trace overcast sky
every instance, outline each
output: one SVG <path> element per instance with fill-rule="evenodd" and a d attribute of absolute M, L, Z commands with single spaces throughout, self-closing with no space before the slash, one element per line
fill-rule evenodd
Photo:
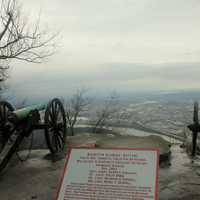
<path fill-rule="evenodd" d="M 200 0 L 56 0 L 52 1 L 48 0 L 22 0 L 23 7 L 30 20 L 34 20 L 41 9 L 41 22 L 52 30 L 59 31 L 61 36 L 59 51 L 45 63 L 38 65 L 23 63 L 15 63 L 12 68 L 11 75 L 9 82 L 11 86 L 22 89 L 22 84 L 26 82 L 24 91 L 31 86 L 38 85 L 36 90 L 45 91 L 45 87 L 53 91 L 66 88 L 66 92 L 82 86 L 97 90 L 109 89 L 130 90 L 158 90 L 191 89 L 200 88 Z"/>

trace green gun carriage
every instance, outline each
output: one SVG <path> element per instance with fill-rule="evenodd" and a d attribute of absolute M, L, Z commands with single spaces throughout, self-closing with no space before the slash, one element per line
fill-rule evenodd
<path fill-rule="evenodd" d="M 12 156 L 18 149 L 23 140 L 27 137 L 29 137 L 33 130 L 42 129 L 44 130 L 47 146 L 52 154 L 58 154 L 62 152 L 65 145 L 67 128 L 66 127 L 66 121 L 64 108 L 61 102 L 58 98 L 55 98 L 48 103 L 35 105 L 16 110 L 14 108 L 11 104 L 5 101 L 0 101 L 0 171 L 4 169 Z M 42 121 L 41 118 L 40 111 L 44 111 L 44 118 Z"/>

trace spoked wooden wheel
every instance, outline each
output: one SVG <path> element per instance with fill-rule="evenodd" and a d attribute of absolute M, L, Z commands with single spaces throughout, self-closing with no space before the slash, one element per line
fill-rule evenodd
<path fill-rule="evenodd" d="M 191 125 L 189 125 L 189 127 L 192 132 L 192 156 L 194 157 L 196 153 L 197 137 L 199 130 L 199 122 L 198 115 L 199 109 L 198 102 L 195 102 L 194 105 L 193 120 L 193 124 Z"/>
<path fill-rule="evenodd" d="M 193 120 L 194 124 L 198 124 L 199 122 L 198 115 L 199 109 L 198 102 L 195 102 L 194 105 Z"/>
<path fill-rule="evenodd" d="M 15 111 L 14 110 L 14 109 L 12 105 L 5 101 L 1 101 L 0 104 L 0 153 L 1 151 L 8 140 L 8 139 L 10 136 L 10 132 L 8 126 L 6 126 L 6 125 L 8 121 L 8 116 L 9 112 Z"/>
<path fill-rule="evenodd" d="M 51 153 L 58 153 L 62 151 L 64 149 L 66 137 L 66 123 L 65 112 L 62 104 L 60 100 L 56 98 L 55 98 L 48 104 L 45 113 L 45 126 L 46 124 L 45 133 L 46 140 L 49 150 L 50 148 Z"/>

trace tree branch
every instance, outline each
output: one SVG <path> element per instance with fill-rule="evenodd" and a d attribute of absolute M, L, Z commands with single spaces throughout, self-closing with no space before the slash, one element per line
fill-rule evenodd
<path fill-rule="evenodd" d="M 8 66 L 6 62 L 14 59 L 27 62 L 36 63 L 41 63 L 45 59 L 51 56 L 55 53 L 56 40 L 58 33 L 53 33 L 46 31 L 40 31 L 40 16 L 34 25 L 29 26 L 24 20 L 21 15 L 21 7 L 19 7 L 16 0 L 2 0 L 1 4 L 0 29 L 0 62 L 4 61 L 5 65 Z M 5 69 L 2 67 L 1 71 Z"/>

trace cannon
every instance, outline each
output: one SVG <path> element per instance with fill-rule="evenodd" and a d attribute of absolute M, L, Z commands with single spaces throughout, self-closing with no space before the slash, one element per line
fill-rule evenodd
<path fill-rule="evenodd" d="M 191 132 L 192 130 L 192 156 L 193 158 L 196 154 L 196 150 L 197 142 L 198 134 L 200 131 L 199 117 L 198 116 L 199 110 L 199 106 L 198 102 L 194 102 L 193 118 L 193 124 L 188 125 L 188 127 L 190 130 Z"/>
<path fill-rule="evenodd" d="M 61 102 L 58 98 L 54 98 L 48 103 L 34 105 L 20 109 L 16 110 L 14 108 L 11 104 L 5 101 L 0 101 L 0 171 L 4 169 L 8 163 L 13 154 L 17 151 L 20 145 L 25 138 L 30 136 L 34 130 L 43 129 L 44 131 L 46 142 L 51 154 L 58 154 L 62 152 L 65 146 L 66 137 L 67 133 L 65 113 L 64 108 Z M 40 115 L 40 111 L 45 111 L 43 121 Z"/>

